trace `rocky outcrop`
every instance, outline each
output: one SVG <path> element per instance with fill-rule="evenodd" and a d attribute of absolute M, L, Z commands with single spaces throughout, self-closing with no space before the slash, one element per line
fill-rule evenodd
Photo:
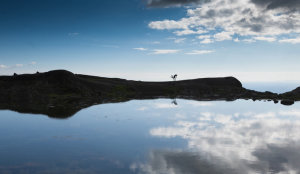
<path fill-rule="evenodd" d="M 280 95 L 281 98 L 292 100 L 299 101 L 300 97 L 300 87 L 299 87 L 295 89 L 289 92 L 288 92 L 281 94 Z"/>

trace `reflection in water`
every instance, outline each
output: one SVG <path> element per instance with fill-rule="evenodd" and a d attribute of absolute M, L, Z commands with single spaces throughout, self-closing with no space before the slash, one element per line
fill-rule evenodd
<path fill-rule="evenodd" d="M 199 156 L 194 153 L 181 151 L 171 151 L 167 150 L 165 151 L 152 151 L 149 156 L 149 162 L 146 164 L 137 164 L 135 163 L 131 165 L 131 169 L 136 172 L 139 173 L 163 174 L 202 174 L 200 173 L 207 174 L 211 174 L 232 173 L 239 173 L 227 167 L 225 163 L 217 159 L 215 159 L 217 163 L 213 164 L 208 161 L 213 157 L 209 156 Z"/>
<path fill-rule="evenodd" d="M 177 100 L 176 102 L 176 98 L 172 100 L 172 104 L 177 105 L 178 105 Z"/>
<path fill-rule="evenodd" d="M 31 114 L 23 114 L 7 111 L 0 111 L 0 173 L 111 173 L 128 174 L 132 173 L 149 174 L 265 174 L 269 173 L 278 174 L 295 174 L 300 173 L 300 116 L 299 103 L 289 107 L 266 102 L 255 102 L 240 100 L 232 102 L 216 101 L 200 101 L 159 99 L 155 100 L 132 101 L 124 103 L 97 105 L 81 111 L 71 118 L 64 120 L 52 119 Z"/>
<path fill-rule="evenodd" d="M 210 112 L 201 113 L 199 117 L 192 121 L 177 120 L 173 126 L 167 127 L 159 127 L 149 130 L 152 136 L 168 138 L 179 137 L 187 140 L 189 149 L 195 153 L 187 152 L 166 151 L 161 153 L 152 152 L 150 156 L 150 160 L 148 164 L 135 164 L 142 171 L 146 173 L 227 173 L 276 173 L 280 174 L 287 173 L 299 173 L 300 169 L 300 111 L 295 110 L 291 111 L 269 112 L 256 114 L 251 112 L 247 113 L 236 113 L 231 115 L 227 115 Z M 192 167 L 191 158 L 197 165 Z"/>

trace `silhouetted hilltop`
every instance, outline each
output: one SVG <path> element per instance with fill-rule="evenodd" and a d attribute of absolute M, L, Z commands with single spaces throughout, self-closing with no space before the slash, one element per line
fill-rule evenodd
<path fill-rule="evenodd" d="M 280 98 L 283 98 L 292 100 L 299 101 L 300 99 L 300 87 L 297 88 L 289 92 L 284 93 L 280 95 Z"/>
<path fill-rule="evenodd" d="M 200 100 L 225 100 L 246 99 L 261 100 L 261 99 L 278 101 L 282 99 L 291 101 L 300 99 L 300 87 L 292 92 L 279 95 L 269 92 L 258 92 L 243 88 L 241 82 L 234 77 L 214 78 L 204 78 L 178 81 L 158 82 L 151 82 L 135 81 L 116 78 L 108 78 L 76 74 L 63 70 L 56 70 L 43 73 L 15 75 L 13 76 L 0 76 L 0 109 L 10 109 L 20 112 L 39 113 L 48 115 L 52 117 L 67 117 L 72 115 L 81 109 L 92 105 L 111 102 L 119 102 L 134 99 L 171 98 L 182 98 Z"/>

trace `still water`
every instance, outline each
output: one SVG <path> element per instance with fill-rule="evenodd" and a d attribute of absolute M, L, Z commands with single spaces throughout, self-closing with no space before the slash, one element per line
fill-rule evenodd
<path fill-rule="evenodd" d="M 95 173 L 122 174 L 130 173 L 161 174 L 263 174 L 271 173 L 278 174 L 295 174 L 300 172 L 300 102 L 288 107 L 270 102 L 238 100 L 233 102 L 217 101 L 211 101 L 203 102 L 177 99 L 177 104 L 170 99 L 158 99 L 156 100 L 136 100 L 123 103 L 98 105 L 82 110 L 73 116 L 65 120 L 49 118 L 43 115 L 23 114 L 10 111 L 0 111 L 0 173 L 6 174 L 23 173 L 27 174 L 44 173 L 70 173 L 75 174 L 80 173 L 91 174 Z"/>

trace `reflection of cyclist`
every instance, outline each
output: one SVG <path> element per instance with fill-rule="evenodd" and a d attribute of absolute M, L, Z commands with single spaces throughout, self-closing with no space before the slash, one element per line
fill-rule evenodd
<path fill-rule="evenodd" d="M 173 99 L 172 104 L 177 105 L 178 105 L 177 101 L 175 100 L 177 99 Z"/>

